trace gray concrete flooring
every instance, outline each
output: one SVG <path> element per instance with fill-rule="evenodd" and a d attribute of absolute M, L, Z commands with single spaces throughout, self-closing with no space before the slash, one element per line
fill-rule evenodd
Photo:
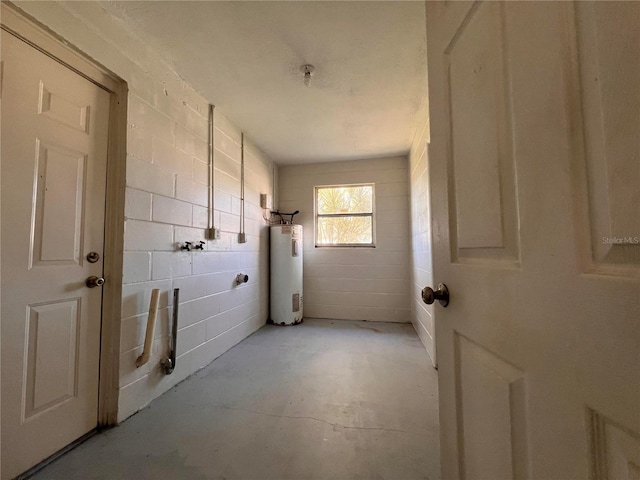
<path fill-rule="evenodd" d="M 41 480 L 156 479 L 160 480 L 249 479 L 440 479 L 438 427 L 437 378 L 426 353 L 411 325 L 401 324 L 306 319 L 302 325 L 289 327 L 266 326 L 117 427 L 98 434 L 36 474 L 33 478 Z"/>

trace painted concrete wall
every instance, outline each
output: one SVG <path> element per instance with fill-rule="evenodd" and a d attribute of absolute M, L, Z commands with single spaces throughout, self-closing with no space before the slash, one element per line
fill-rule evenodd
<path fill-rule="evenodd" d="M 240 226 L 240 173 L 241 139 L 239 130 L 216 111 L 215 122 L 215 224 L 222 231 L 220 240 L 205 240 L 204 233 L 207 223 L 207 169 L 197 156 L 202 140 L 194 132 L 182 131 L 191 140 L 183 144 L 179 135 L 175 137 L 174 145 L 164 141 L 172 136 L 157 137 L 155 127 L 138 129 L 143 142 L 151 141 L 151 151 L 140 158 L 128 158 L 123 301 L 120 370 L 120 417 L 124 418 L 166 390 L 167 386 L 201 368 L 264 324 L 268 316 L 268 231 L 259 206 L 259 193 L 272 193 L 272 163 L 256 148 L 245 144 L 245 198 L 247 243 L 239 244 L 237 239 Z M 172 311 L 172 289 L 180 288 L 180 328 L 178 332 L 178 370 L 167 378 L 156 368 L 162 355 L 166 354 L 167 329 L 158 330 L 154 358 L 144 367 L 135 369 L 135 360 L 142 350 L 147 314 L 149 293 L 152 288 L 161 288 L 160 325 L 167 327 Z M 175 248 L 185 241 L 206 241 L 206 251 L 180 252 Z M 147 125 L 148 112 L 130 108 L 129 125 Z M 235 277 L 240 272 L 248 274 L 250 281 L 242 286 L 235 286 Z M 132 93 L 129 99 L 143 102 Z M 175 122 L 176 131 L 181 131 L 181 126 Z M 150 104 L 141 103 L 146 111 Z"/>
<path fill-rule="evenodd" d="M 411 303 L 409 293 L 411 286 L 409 234 L 408 162 L 406 157 L 395 157 L 304 165 L 284 166 L 279 167 L 279 207 L 283 212 L 301 210 L 294 220 L 304 226 L 304 316 L 314 318 L 347 319 L 378 321 L 407 322 L 411 321 Z M 314 236 L 314 187 L 322 185 L 351 184 L 349 183 L 375 183 L 376 203 L 376 248 L 342 247 L 315 247 Z"/>
<path fill-rule="evenodd" d="M 176 246 L 185 241 L 197 242 L 203 240 L 207 221 L 208 102 L 183 81 L 156 53 L 124 30 L 119 23 L 93 2 L 24 2 L 20 7 L 126 81 L 129 87 L 123 294 L 120 352 L 119 420 L 124 419 L 189 375 L 210 362 L 264 324 L 268 316 L 268 233 L 259 204 L 259 193 L 273 194 L 274 163 L 245 139 L 245 183 L 247 243 L 239 244 L 237 238 L 240 225 L 240 130 L 217 111 L 215 117 L 215 220 L 222 233 L 221 240 L 207 241 L 204 252 L 180 252 Z M 159 369 L 159 360 L 166 355 L 173 288 L 180 288 L 180 314 L 177 368 L 171 376 L 164 376 Z M 136 369 L 135 360 L 141 353 L 150 294 L 152 288 L 161 288 L 159 319 L 152 359 L 146 366 Z M 235 275 L 240 272 L 249 274 L 250 282 L 239 287 L 234 286 Z"/>
<path fill-rule="evenodd" d="M 428 147 L 428 122 L 422 127 L 417 129 L 409 155 L 411 212 L 411 265 L 412 277 L 411 300 L 412 311 L 411 318 L 414 327 L 435 365 L 435 333 L 432 313 L 434 305 L 427 305 L 422 302 L 421 295 L 422 288 L 427 285 L 435 288 L 433 282 L 430 220 L 429 170 Z"/>

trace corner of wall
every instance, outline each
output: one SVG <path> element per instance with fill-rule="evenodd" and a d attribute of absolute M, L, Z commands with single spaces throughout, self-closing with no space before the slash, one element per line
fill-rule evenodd
<path fill-rule="evenodd" d="M 429 124 L 428 118 L 416 131 L 412 144 L 409 156 L 409 172 L 411 215 L 411 279 L 412 283 L 411 312 L 412 322 L 434 365 L 436 364 L 435 336 L 435 326 L 433 320 L 433 309 L 431 305 L 425 305 L 422 301 L 420 293 L 424 286 L 433 284 L 431 241 L 431 220 L 429 188 L 429 162 L 428 158 Z"/>

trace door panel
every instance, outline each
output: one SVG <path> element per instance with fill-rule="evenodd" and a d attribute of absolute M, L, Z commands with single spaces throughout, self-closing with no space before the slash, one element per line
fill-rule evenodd
<path fill-rule="evenodd" d="M 97 423 L 101 311 L 102 292 L 100 288 L 88 289 L 84 280 L 91 275 L 102 276 L 104 260 L 91 264 L 84 259 L 91 250 L 103 255 L 108 120 L 110 97 L 108 93 L 10 34 L 2 30 L 3 83 L 2 88 L 2 285 L 2 478 L 13 478 L 96 427 Z"/>
<path fill-rule="evenodd" d="M 427 35 L 431 140 L 429 147 L 434 281 L 447 283 L 451 296 L 448 308 L 435 305 L 439 375 L 442 465 L 444 478 L 486 479 L 491 478 L 635 478 L 640 430 L 640 261 L 640 140 L 640 101 L 638 96 L 640 45 L 640 5 L 636 2 L 579 3 L 551 2 L 427 2 Z"/>
<path fill-rule="evenodd" d="M 619 27 L 640 22 L 638 6 L 633 3 L 621 4 L 613 8 L 598 3 L 589 2 L 576 4 L 575 16 L 577 27 L 579 74 L 581 81 L 581 95 L 579 99 L 584 113 L 584 162 L 577 167 L 585 172 L 580 187 L 586 191 L 588 198 L 583 202 L 586 213 L 584 223 L 587 227 L 584 232 L 588 254 L 586 270 L 616 275 L 633 276 L 640 264 L 640 188 L 640 141 L 637 136 L 640 131 L 640 97 L 638 93 L 638 82 L 640 78 L 640 65 L 637 47 L 640 43 L 640 28 L 628 28 L 623 36 L 619 34 Z"/>
<path fill-rule="evenodd" d="M 465 474 L 467 478 L 489 478 L 496 479 L 509 478 L 515 473 L 525 471 L 527 462 L 526 428 L 525 419 L 524 372 L 463 336 L 457 333 L 454 339 L 457 370 L 456 382 L 459 400 L 457 415 L 463 430 L 461 447 L 465 460 Z M 483 442 L 477 442 L 478 438 L 483 438 Z"/>
<path fill-rule="evenodd" d="M 37 139 L 37 155 L 34 179 L 36 195 L 35 209 L 32 222 L 34 226 L 31 242 L 33 246 L 33 265 L 43 265 L 47 263 L 57 265 L 63 263 L 80 265 L 80 253 L 82 226 L 85 208 L 85 177 L 87 156 L 83 153 L 75 151 Z"/>
<path fill-rule="evenodd" d="M 594 412 L 591 412 L 591 427 L 593 434 L 593 441 L 592 450 L 595 478 L 610 480 L 640 480 L 640 437 Z"/>
<path fill-rule="evenodd" d="M 66 98 L 60 94 L 52 93 L 42 81 L 40 84 L 40 95 L 38 113 L 70 127 L 78 130 L 82 132 L 89 133 L 88 125 L 89 113 L 89 106 L 85 105 L 77 105 L 72 99 Z"/>
<path fill-rule="evenodd" d="M 26 382 L 25 419 L 49 409 L 77 396 L 77 385 L 78 333 L 79 299 L 71 299 L 42 305 L 30 306 L 26 337 L 27 341 Z"/>
<path fill-rule="evenodd" d="M 503 7 L 498 3 L 473 9 L 454 34 L 444 53 L 446 82 L 445 91 L 451 128 L 449 132 L 449 175 L 452 261 L 464 263 L 488 263 L 511 266 L 519 262 L 517 230 L 518 221 L 513 162 L 513 150 L 510 123 L 510 102 L 508 86 L 508 68 L 504 56 Z"/>

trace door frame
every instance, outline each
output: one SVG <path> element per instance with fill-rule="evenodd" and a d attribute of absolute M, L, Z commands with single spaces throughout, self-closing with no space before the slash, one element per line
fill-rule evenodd
<path fill-rule="evenodd" d="M 20 10 L 16 5 L 2 1 L 0 28 L 81 76 L 109 93 L 110 97 L 104 232 L 104 275 L 107 280 L 103 288 L 99 365 L 98 420 L 96 428 L 117 425 L 119 382 L 119 366 L 124 229 L 124 207 L 125 203 L 127 110 L 128 87 L 125 81 L 74 47 L 43 25 Z"/>

